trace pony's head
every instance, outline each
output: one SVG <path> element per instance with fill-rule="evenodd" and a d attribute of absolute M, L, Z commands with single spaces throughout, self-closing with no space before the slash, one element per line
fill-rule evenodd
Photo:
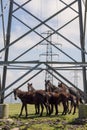
<path fill-rule="evenodd" d="M 32 83 L 27 83 L 28 92 L 29 90 L 30 92 L 31 86 L 32 88 Z"/>
<path fill-rule="evenodd" d="M 27 85 L 28 89 L 28 91 L 35 91 L 35 90 L 32 83 L 28 83 Z"/>
<path fill-rule="evenodd" d="M 62 82 L 58 82 L 58 87 L 62 87 Z"/>
<path fill-rule="evenodd" d="M 49 85 L 50 84 L 50 80 L 45 80 L 45 86 Z"/>
<path fill-rule="evenodd" d="M 17 88 L 13 90 L 14 95 L 14 99 L 17 100 L 17 91 L 18 89 Z"/>
<path fill-rule="evenodd" d="M 45 90 L 47 91 L 49 87 L 50 81 L 51 80 L 45 80 Z"/>

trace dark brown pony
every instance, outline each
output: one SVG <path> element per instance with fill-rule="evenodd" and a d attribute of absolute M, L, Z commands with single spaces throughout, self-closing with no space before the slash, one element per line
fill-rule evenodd
<path fill-rule="evenodd" d="M 61 88 L 57 87 L 50 82 L 50 80 L 46 80 L 48 81 L 45 80 L 45 86 L 47 92 L 51 94 L 49 102 L 51 105 L 51 114 L 53 111 L 53 104 L 55 107 L 56 113 L 54 114 L 58 114 L 58 107 L 57 109 L 58 105 L 59 103 L 60 105 L 60 101 L 61 102 L 63 106 L 63 110 L 62 114 L 66 114 L 67 113 L 68 105 L 67 104 L 68 98 L 65 92 L 65 90 L 64 92 Z"/>
<path fill-rule="evenodd" d="M 29 83 L 27 84 L 28 92 L 35 92 L 36 91 L 34 87 L 33 88 L 32 83 Z M 35 114 L 39 114 L 40 112 L 40 105 L 38 104 L 39 105 L 35 105 Z"/>
<path fill-rule="evenodd" d="M 59 92 L 61 93 L 53 92 L 48 92 L 46 93 L 50 96 L 48 96 L 49 98 L 48 99 L 49 103 L 51 106 L 50 110 L 50 114 L 54 113 L 53 112 L 53 104 L 55 107 L 56 112 L 55 115 L 59 114 L 58 113 L 58 106 L 61 102 L 63 106 L 63 110 L 62 115 L 65 115 L 67 112 L 67 98 L 65 93 Z"/>
<path fill-rule="evenodd" d="M 61 82 L 58 86 L 59 87 L 66 91 L 67 89 L 69 93 L 69 100 L 73 100 L 71 102 L 71 107 L 69 113 L 71 113 L 73 106 L 74 108 L 73 114 L 75 114 L 76 110 L 76 108 L 80 105 L 78 104 L 83 103 L 82 98 L 79 92 L 76 88 L 66 86 L 66 85 Z"/>
<path fill-rule="evenodd" d="M 45 101 L 44 97 L 43 96 L 40 92 L 25 92 L 25 91 L 22 91 L 18 89 L 14 89 L 14 97 L 16 101 L 17 97 L 21 100 L 22 104 L 21 110 L 19 115 L 19 117 L 22 115 L 22 112 L 25 107 L 26 118 L 28 116 L 28 112 L 27 112 L 27 104 L 35 104 L 35 105 L 38 105 L 39 104 L 41 105 L 41 113 L 40 114 L 41 117 L 43 113 L 43 110 L 44 110 L 44 105 L 46 105 L 47 106 L 46 102 Z M 45 104 L 43 105 L 43 104 Z"/>
<path fill-rule="evenodd" d="M 28 92 L 37 92 L 42 94 L 44 98 L 45 102 L 47 102 L 47 95 L 45 91 L 41 89 L 39 90 L 37 90 L 34 88 L 32 83 L 29 83 L 27 84 Z M 35 114 L 39 114 L 40 112 L 40 104 L 36 104 L 38 105 L 35 105 Z M 47 112 L 47 116 L 49 113 L 49 109 L 51 108 L 49 108 L 45 105 L 46 110 Z"/>

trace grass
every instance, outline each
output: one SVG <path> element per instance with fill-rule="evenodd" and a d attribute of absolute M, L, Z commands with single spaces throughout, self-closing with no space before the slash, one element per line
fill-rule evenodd
<path fill-rule="evenodd" d="M 17 104 L 9 104 L 9 118 L 10 118 L 15 122 L 13 122 L 8 125 L 10 125 L 10 129 L 17 127 L 21 128 L 19 129 L 22 130 L 87 130 L 87 126 L 86 122 L 85 124 L 80 123 L 82 122 L 78 123 L 78 121 L 76 124 L 75 119 L 79 118 L 78 117 L 78 110 L 75 115 L 70 114 L 69 116 L 69 114 L 65 115 L 61 115 L 62 109 L 61 105 L 60 107 L 59 105 L 59 111 L 60 112 L 58 116 L 57 115 L 56 117 L 54 112 L 51 116 L 46 116 L 45 109 L 42 117 L 41 117 L 38 115 L 33 114 L 35 113 L 34 105 L 28 105 L 28 111 L 29 115 L 26 120 L 25 116 L 25 112 L 23 110 L 23 115 L 20 119 L 18 116 L 20 112 L 21 106 L 21 104 L 17 103 L 19 104 L 15 103 Z M 0 126 L 1 125 L 3 124 L 5 127 L 5 121 L 4 123 L 0 122 Z"/>

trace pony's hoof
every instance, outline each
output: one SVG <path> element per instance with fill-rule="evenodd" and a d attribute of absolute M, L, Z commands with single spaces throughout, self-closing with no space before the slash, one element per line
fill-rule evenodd
<path fill-rule="evenodd" d="M 42 114 L 40 114 L 40 117 L 42 117 Z"/>
<path fill-rule="evenodd" d="M 57 114 L 59 113 L 55 113 L 55 116 L 59 115 Z"/>
<path fill-rule="evenodd" d="M 68 114 L 71 114 L 71 112 L 68 112 Z"/>
<path fill-rule="evenodd" d="M 74 112 L 73 115 L 75 114 Z"/>
<path fill-rule="evenodd" d="M 22 115 L 17 116 L 20 118 L 21 116 Z"/>
<path fill-rule="evenodd" d="M 27 118 L 29 116 L 27 115 L 24 117 Z"/>

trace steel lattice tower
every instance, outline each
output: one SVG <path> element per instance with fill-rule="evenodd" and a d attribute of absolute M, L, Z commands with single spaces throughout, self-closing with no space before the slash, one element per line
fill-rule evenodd
<path fill-rule="evenodd" d="M 68 0 L 66 1 L 62 0 L 58 0 L 58 5 L 59 3 L 60 7 L 58 10 L 50 10 L 49 12 L 49 5 L 50 7 L 49 1 L 47 4 L 49 15 L 45 17 L 46 13 L 45 8 L 43 17 L 38 14 L 40 8 L 35 10 L 33 6 L 34 2 L 33 0 L 25 0 L 25 2 L 14 0 L 10 0 L 9 3 L 8 10 L 4 14 L 4 10 L 7 6 L 7 3 L 4 4 L 2 0 L 1 1 L 1 13 L 0 17 L 2 22 L 2 28 L 3 32 L 2 41 L 2 46 L 0 49 L 0 53 L 4 53 L 4 55 L 0 62 L 2 69 L 1 71 L 3 71 L 1 75 L 2 83 L 0 92 L 1 96 L 1 103 L 3 103 L 4 99 L 9 96 L 12 92 L 11 92 L 6 95 L 5 94 L 6 91 L 29 74 L 34 71 L 38 71 L 35 74 L 18 86 L 19 87 L 23 86 L 25 84 L 32 79 L 45 70 L 43 66 L 47 68 L 46 72 L 50 72 L 50 74 L 58 80 L 61 81 L 62 79 L 69 84 L 74 87 L 77 87 L 63 75 L 60 73 L 59 69 L 63 70 L 64 69 L 61 65 L 70 67 L 71 64 L 74 69 L 77 64 L 79 68 L 81 68 L 82 73 L 83 81 L 84 92 L 87 93 L 86 76 L 86 69 L 87 65 L 86 58 L 87 54 L 85 46 L 86 19 L 87 5 L 87 4 L 86 0 L 84 2 L 84 10 L 82 7 L 83 1 L 81 0 Z M 39 45 L 44 41 L 48 43 L 49 43 L 49 45 L 47 51 L 48 55 L 47 59 L 48 58 L 46 62 L 40 62 L 35 56 L 34 59 L 36 60 L 31 60 L 34 58 L 31 58 L 30 53 L 27 58 L 22 56 L 28 53 L 29 53 Z M 55 42 L 55 35 L 59 35 L 59 41 L 61 41 L 65 45 L 69 44 L 71 47 L 71 53 L 74 48 L 75 48 L 75 52 L 79 52 L 80 58 L 80 60 L 67 51 L 63 50 L 62 50 L 53 43 L 54 42 L 50 40 L 51 35 L 53 37 Z M 23 70 L 28 70 L 25 73 L 13 81 L 8 85 L 7 86 L 6 82 L 8 78 L 8 73 L 7 75 L 8 70 L 13 68 L 13 70 L 18 68 L 19 72 L 21 68 Z M 67 56 L 67 60 L 64 61 L 64 59 L 60 61 L 52 62 L 52 56 L 49 57 L 50 52 L 52 52 L 52 50 L 51 46 L 53 46 L 56 50 L 61 52 L 66 58 Z M 21 48 L 16 52 L 16 50 L 14 50 L 16 45 L 22 45 L 20 44 L 27 45 L 27 49 L 23 52 Z M 47 30 L 51 30 L 52 33 L 46 36 L 41 35 L 40 29 L 46 32 Z M 74 32 L 74 25 L 76 25 L 77 23 L 78 33 L 78 40 L 74 39 L 77 38 L 74 34 L 77 29 Z M 56 26 L 55 21 L 56 17 L 59 17 L 59 22 L 58 20 L 59 26 Z M 71 37 L 66 34 L 67 30 L 69 30 L 69 33 L 72 33 Z M 58 65 L 58 67 L 52 67 L 52 65 Z M 8 20 L 6 24 L 5 20 L 7 17 Z M 14 35 L 14 31 L 18 31 L 15 33 L 18 35 Z M 19 28 L 17 29 L 16 27 L 17 23 Z M 40 1 L 40 0 L 39 1 L 37 0 L 38 6 Z M 57 75 L 53 75 L 52 73 L 53 72 Z M 72 17 L 69 15 L 73 13 Z M 36 55 L 38 53 L 34 53 L 36 57 Z M 7 14 L 8 12 L 8 19 Z"/>

